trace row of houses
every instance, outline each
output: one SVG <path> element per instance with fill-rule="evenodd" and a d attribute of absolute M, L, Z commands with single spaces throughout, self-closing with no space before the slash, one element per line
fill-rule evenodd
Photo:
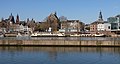
<path fill-rule="evenodd" d="M 106 20 L 108 21 L 104 21 L 102 17 L 102 13 L 100 11 L 99 17 L 100 18 L 96 21 L 90 24 L 90 33 L 103 33 L 107 34 L 105 33 L 109 34 L 114 33 L 119 34 L 120 32 L 120 15 L 118 15 L 114 17 L 110 17 Z"/>
<path fill-rule="evenodd" d="M 5 33 L 20 32 L 22 33 L 27 32 L 31 32 L 32 31 L 30 27 L 29 29 L 28 26 L 23 26 L 22 24 L 20 25 L 12 24 L 14 25 L 10 25 L 9 28 L 0 28 L 0 32 Z"/>
<path fill-rule="evenodd" d="M 23 33 L 28 32 L 32 33 L 33 30 L 32 29 L 29 25 L 29 22 L 32 22 L 34 20 L 29 21 L 28 23 L 24 21 L 20 21 L 19 18 L 19 17 L 17 14 L 16 21 L 15 20 L 13 15 L 11 14 L 8 19 L 4 19 L 2 18 L 0 22 L 0 33 L 19 33 L 17 32 Z"/>
<path fill-rule="evenodd" d="M 42 23 L 41 21 L 39 25 L 45 28 L 45 31 L 51 32 L 55 32 L 68 33 L 79 33 L 84 30 L 84 26 L 85 24 L 79 20 L 69 20 L 65 17 L 63 16 L 59 18 L 57 16 L 56 11 L 55 13 L 51 13 Z M 43 24 L 44 26 L 42 26 Z M 45 26 L 45 25 L 46 25 L 47 26 Z"/>
<path fill-rule="evenodd" d="M 61 27 L 59 30 L 59 32 L 63 32 L 66 33 L 64 32 L 71 33 L 80 33 L 78 34 L 82 33 L 86 33 L 95 34 L 97 33 L 109 35 L 112 34 L 120 34 L 120 15 L 115 15 L 117 16 L 107 18 L 107 21 L 104 21 L 101 10 L 99 13 L 99 16 L 97 20 L 88 25 L 84 25 L 86 24 L 84 23 L 79 20 L 67 20 L 66 21 L 66 18 L 61 17 L 64 19 L 65 19 L 65 20 L 62 20 L 60 25 Z M 86 27 L 89 27 L 89 29 L 86 29 Z"/>
<path fill-rule="evenodd" d="M 0 22 L 0 32 L 3 33 L 8 33 L 19 32 L 21 33 L 28 32 L 32 33 L 37 31 L 42 32 L 54 32 L 52 33 L 57 32 L 64 32 L 65 34 L 65 32 L 69 33 L 67 32 L 71 33 L 71 32 L 75 33 L 79 33 L 84 30 L 84 23 L 83 23 L 78 20 L 67 20 L 69 19 L 62 20 L 59 18 L 57 16 L 56 11 L 55 13 L 51 13 L 43 22 L 35 22 L 32 18 L 32 20 L 27 19 L 26 21 L 20 21 L 19 19 L 19 15 L 16 16 L 16 22 L 13 15 L 11 14 L 8 19 L 4 19 L 2 18 Z"/>
<path fill-rule="evenodd" d="M 94 23 L 93 21 L 90 25 L 85 25 L 85 23 L 84 23 L 79 20 L 70 20 L 63 16 L 59 18 L 57 16 L 56 12 L 54 13 L 52 13 L 47 17 L 46 18 L 43 22 L 34 22 L 36 21 L 32 19 L 32 20 L 27 19 L 27 21 L 21 21 L 20 22 L 19 17 L 17 14 L 16 21 L 14 20 L 14 16 L 11 14 L 8 19 L 3 19 L 2 17 L 0 24 L 0 32 L 5 33 L 18 32 L 25 33 L 23 32 L 28 32 L 32 33 L 37 31 L 42 32 L 50 32 L 55 33 L 53 32 L 69 33 L 79 33 L 77 34 L 84 33 L 92 33 L 90 34 L 101 33 L 108 34 L 115 33 L 119 34 L 120 30 L 120 15 L 118 15 L 114 17 L 109 17 L 106 22 L 105 20 L 104 22 L 103 18 L 102 13 L 100 10 L 98 21 L 97 19 Z M 86 27 L 88 27 L 91 29 L 86 29 Z"/>

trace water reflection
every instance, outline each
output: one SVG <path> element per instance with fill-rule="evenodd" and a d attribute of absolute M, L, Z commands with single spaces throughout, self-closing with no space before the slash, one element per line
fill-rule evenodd
<path fill-rule="evenodd" d="M 0 52 L 4 52 L 5 51 L 10 52 L 8 51 L 21 52 L 59 52 L 64 53 L 68 52 L 66 53 L 71 52 L 90 52 L 94 53 L 103 52 L 107 52 L 111 53 L 109 52 L 119 53 L 120 52 L 120 48 L 118 47 L 26 47 L 20 46 L 16 47 L 18 46 L 8 47 L 3 46 L 3 48 L 1 45 L 0 50 Z"/>
<path fill-rule="evenodd" d="M 0 37 L 0 40 L 120 40 L 120 37 L 114 37 L 116 38 L 110 37 Z"/>
<path fill-rule="evenodd" d="M 119 64 L 120 62 L 120 48 L 114 47 L 116 48 L 110 48 L 110 47 L 108 48 L 104 47 L 106 48 L 96 47 L 0 47 L 0 64 Z"/>

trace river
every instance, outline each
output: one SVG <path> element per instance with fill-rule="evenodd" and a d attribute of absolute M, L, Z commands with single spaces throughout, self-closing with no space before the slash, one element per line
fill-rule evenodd
<path fill-rule="evenodd" d="M 0 40 L 120 40 L 120 37 L 0 37 Z"/>
<path fill-rule="evenodd" d="M 120 64 L 120 48 L 118 47 L 114 47 L 116 48 L 112 47 L 0 47 L 0 64 Z"/>

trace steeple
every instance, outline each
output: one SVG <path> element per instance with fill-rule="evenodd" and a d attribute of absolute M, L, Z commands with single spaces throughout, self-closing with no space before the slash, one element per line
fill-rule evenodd
<path fill-rule="evenodd" d="M 9 15 L 9 20 L 13 23 L 15 23 L 14 16 L 13 17 L 12 12 L 10 16 Z"/>
<path fill-rule="evenodd" d="M 12 18 L 12 13 L 11 13 L 8 19 L 11 20 Z"/>
<path fill-rule="evenodd" d="M 97 20 L 103 21 L 103 18 L 101 10 L 99 13 L 99 19 Z"/>
<path fill-rule="evenodd" d="M 19 15 L 17 14 L 16 20 L 16 24 L 17 24 L 21 23 L 19 21 Z"/>
<path fill-rule="evenodd" d="M 11 15 L 12 17 L 12 12 Z"/>
<path fill-rule="evenodd" d="M 5 19 L 2 17 L 1 20 L 2 21 Z"/>
<path fill-rule="evenodd" d="M 54 14 L 57 15 L 57 12 L 55 10 Z"/>
<path fill-rule="evenodd" d="M 27 18 L 27 22 L 29 22 L 29 18 Z"/>

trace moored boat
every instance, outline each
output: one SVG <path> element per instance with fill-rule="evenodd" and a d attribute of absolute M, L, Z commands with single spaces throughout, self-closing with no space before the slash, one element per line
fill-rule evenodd
<path fill-rule="evenodd" d="M 105 37 L 105 34 L 94 34 L 95 37 Z"/>
<path fill-rule="evenodd" d="M 16 37 L 18 35 L 15 33 L 5 33 L 5 35 L 3 36 L 8 37 Z"/>
<path fill-rule="evenodd" d="M 33 33 L 32 32 L 31 37 L 53 37 L 57 36 L 60 37 L 65 36 L 63 34 L 59 33 L 52 33 L 54 34 L 50 33 Z"/>

